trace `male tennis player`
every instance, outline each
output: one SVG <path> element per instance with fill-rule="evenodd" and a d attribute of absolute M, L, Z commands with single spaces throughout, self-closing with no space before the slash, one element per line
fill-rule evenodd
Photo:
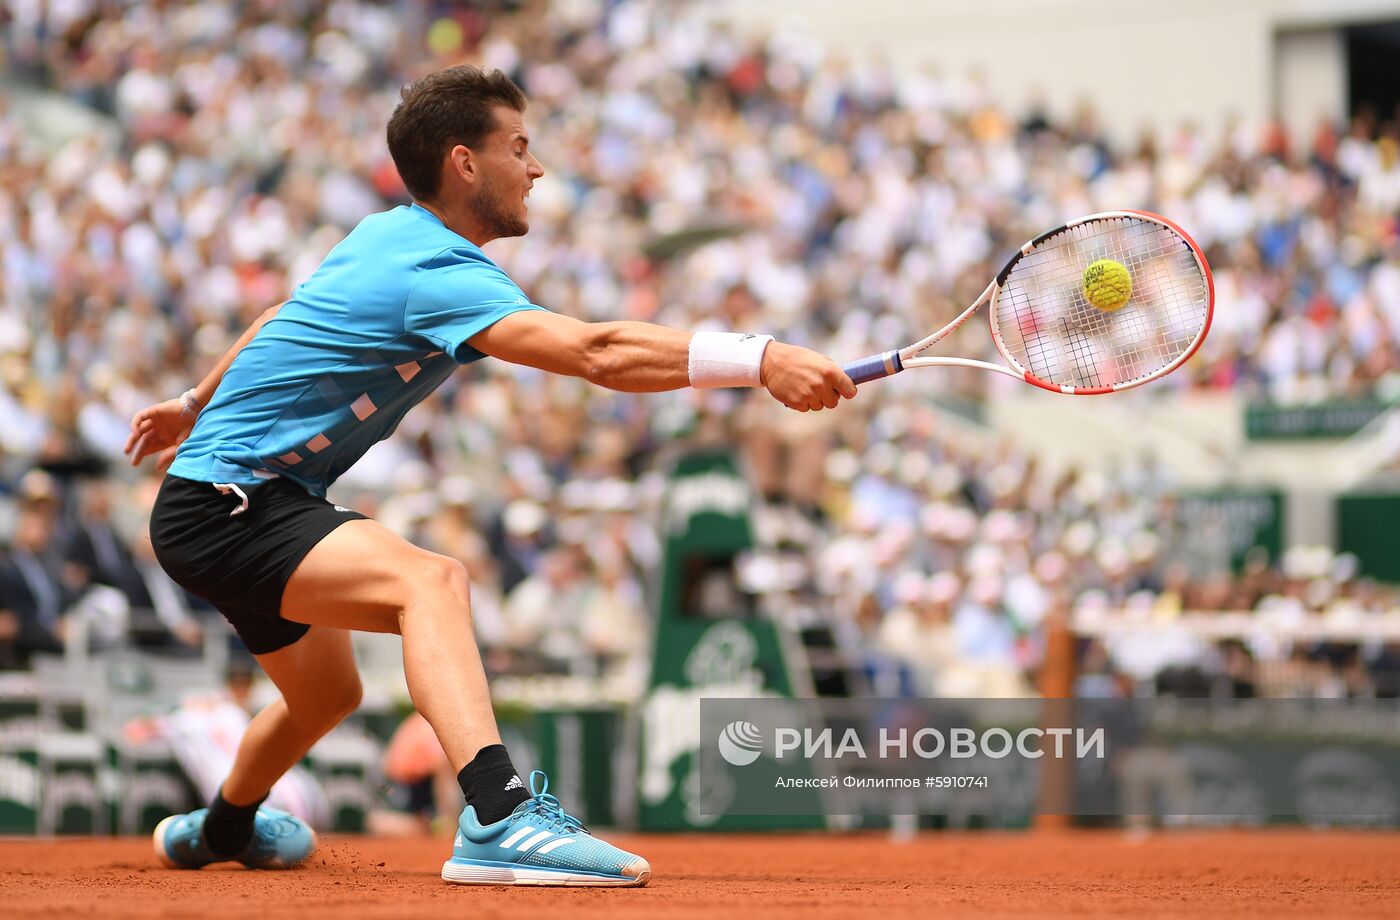
<path fill-rule="evenodd" d="M 361 690 L 347 629 L 400 633 L 408 686 L 457 773 L 466 801 L 444 880 L 480 884 L 643 885 L 651 874 L 647 860 L 595 839 L 548 794 L 543 774 L 533 774 L 526 789 L 500 739 L 470 617 L 467 574 L 459 561 L 419 549 L 365 516 L 325 501 L 327 487 L 458 366 L 488 356 L 585 379 L 615 390 L 649 392 L 694 387 L 761 386 L 786 406 L 801 411 L 832 408 L 856 392 L 848 376 L 825 356 L 750 333 L 692 333 L 636 322 L 585 323 L 536 307 L 479 247 L 528 232 L 527 195 L 544 170 L 529 148 L 523 93 L 504 75 L 463 65 L 434 73 L 407 87 L 388 125 L 388 148 L 415 203 L 364 218 L 287 302 L 264 313 L 197 388 L 136 414 L 126 448 L 135 464 L 150 454 L 175 455 L 152 512 L 151 537 L 160 562 L 177 582 L 220 608 L 282 694 L 252 720 L 228 777 L 208 808 L 165 819 L 154 832 L 156 854 L 169 866 L 192 868 L 227 859 L 262 868 L 295 866 L 311 855 L 315 834 L 295 816 L 259 807 L 274 782 L 359 703 Z"/>

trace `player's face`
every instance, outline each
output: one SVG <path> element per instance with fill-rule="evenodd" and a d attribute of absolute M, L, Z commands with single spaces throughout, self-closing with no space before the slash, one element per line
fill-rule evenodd
<path fill-rule="evenodd" d="M 468 201 L 477 219 L 494 238 L 521 236 L 529 230 L 527 198 L 534 181 L 545 173 L 542 166 L 529 150 L 529 140 L 521 113 L 507 106 L 498 106 L 495 112 L 497 127 L 473 153 L 478 154 L 479 176 Z"/>

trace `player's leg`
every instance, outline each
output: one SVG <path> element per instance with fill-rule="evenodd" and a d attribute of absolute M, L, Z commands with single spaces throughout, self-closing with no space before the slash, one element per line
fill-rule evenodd
<path fill-rule="evenodd" d="M 236 807 L 252 807 L 263 800 L 279 778 L 302 758 L 318 740 L 358 706 L 361 696 L 361 686 L 347 630 L 315 626 L 299 639 L 282 649 L 256 656 L 260 666 L 280 691 L 280 696 L 255 716 L 241 740 L 234 764 L 221 787 L 221 799 Z M 205 831 L 216 851 L 230 852 L 228 846 L 218 846 L 217 815 L 211 815 Z"/>
<path fill-rule="evenodd" d="M 275 782 L 304 756 L 311 746 L 359 704 L 360 684 L 347 631 L 316 626 L 301 634 L 288 630 L 288 645 L 255 656 L 281 694 L 254 717 L 244 735 L 229 774 L 208 808 L 163 820 L 154 833 L 155 852 L 168 867 L 197 868 L 212 862 L 236 859 L 254 868 L 280 868 L 294 866 L 305 860 L 315 848 L 316 838 L 308 825 L 296 817 L 261 806 Z"/>
<path fill-rule="evenodd" d="M 350 520 L 326 536 L 302 559 L 283 591 L 282 616 L 293 622 L 401 634 L 405 672 L 413 704 L 432 726 L 454 770 L 460 771 L 486 746 L 501 743 L 471 622 L 466 571 L 460 562 L 417 547 L 372 520 Z"/>
<path fill-rule="evenodd" d="M 286 584 L 282 598 L 282 618 L 306 624 L 398 633 L 402 636 L 405 672 L 413 703 L 433 728 L 457 775 L 466 799 L 452 858 L 444 865 L 443 878 L 453 882 L 499 884 L 639 885 L 649 880 L 650 867 L 646 860 L 593 838 L 547 794 L 544 778 L 536 770 L 527 793 L 500 741 L 484 671 L 472 628 L 466 571 L 460 562 L 418 548 L 374 521 L 354 519 L 331 531 L 304 557 Z"/>

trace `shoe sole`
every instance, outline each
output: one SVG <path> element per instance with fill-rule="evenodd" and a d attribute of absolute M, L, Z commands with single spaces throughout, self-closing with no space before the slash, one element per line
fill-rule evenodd
<path fill-rule="evenodd" d="M 442 875 L 444 881 L 455 884 L 476 885 L 551 886 L 588 887 L 642 887 L 648 883 L 651 873 L 650 868 L 643 870 L 637 878 L 616 878 L 587 874 L 524 868 L 513 868 L 464 864 L 450 859 L 443 864 Z"/>

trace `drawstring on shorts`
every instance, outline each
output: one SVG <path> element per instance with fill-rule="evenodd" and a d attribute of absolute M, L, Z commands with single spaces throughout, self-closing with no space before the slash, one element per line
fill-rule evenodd
<path fill-rule="evenodd" d="M 236 484 L 230 483 L 213 483 L 213 485 L 222 495 L 235 494 L 241 499 L 241 504 L 230 512 L 229 516 L 236 516 L 245 512 L 249 506 L 249 499 L 245 492 Z"/>

